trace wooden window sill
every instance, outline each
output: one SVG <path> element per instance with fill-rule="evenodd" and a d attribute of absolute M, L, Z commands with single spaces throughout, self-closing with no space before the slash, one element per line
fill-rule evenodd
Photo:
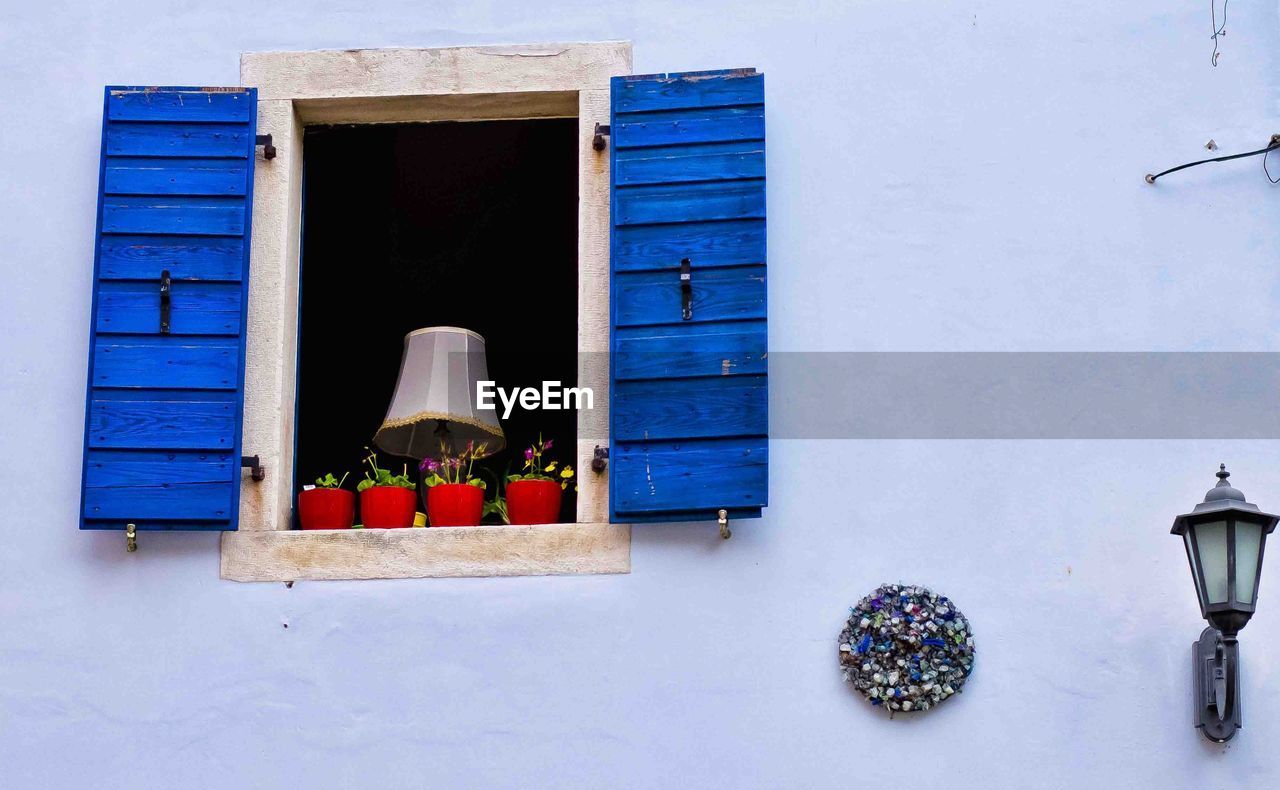
<path fill-rule="evenodd" d="M 604 523 L 581 523 L 531 526 L 490 526 L 451 528 L 369 529 L 322 531 L 280 530 L 247 530 L 223 533 L 221 552 L 221 578 L 236 581 L 274 581 L 597 574 L 630 572 L 630 526 Z"/>

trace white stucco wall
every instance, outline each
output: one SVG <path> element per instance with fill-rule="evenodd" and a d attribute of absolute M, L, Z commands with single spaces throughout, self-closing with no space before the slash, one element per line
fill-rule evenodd
<path fill-rule="evenodd" d="M 0 784 L 7 788 L 526 786 L 903 787 L 1267 787 L 1280 783 L 1279 560 L 1271 556 L 1258 615 L 1243 634 L 1245 729 L 1226 749 L 1209 745 L 1190 727 L 1188 645 L 1201 629 L 1180 545 L 1166 533 L 1173 516 L 1197 502 L 1223 459 L 1253 502 L 1280 509 L 1280 443 L 1273 441 L 775 441 L 768 515 L 721 543 L 712 525 L 637 527 L 630 576 L 243 585 L 219 580 L 216 535 L 144 535 L 140 553 L 126 556 L 120 534 L 79 534 L 76 519 L 102 84 L 236 84 L 240 51 L 630 38 L 638 72 L 754 65 L 768 74 L 771 346 L 781 350 L 1276 350 L 1280 343 L 1280 196 L 1251 161 L 1196 170 L 1149 188 L 1141 174 L 1203 155 L 1209 137 L 1227 152 L 1256 148 L 1279 129 L 1276 2 L 1233 2 L 1220 68 L 1209 67 L 1208 4 L 1188 0 L 905 2 L 376 2 L 74 3 L 51 1 L 0 10 L 0 414 L 0 751 Z M 849 605 L 883 579 L 926 583 L 952 596 L 975 623 L 979 663 L 965 694 L 922 718 L 885 721 L 841 683 L 834 642 Z M 785 382 L 774 381 L 774 410 L 786 410 Z"/>

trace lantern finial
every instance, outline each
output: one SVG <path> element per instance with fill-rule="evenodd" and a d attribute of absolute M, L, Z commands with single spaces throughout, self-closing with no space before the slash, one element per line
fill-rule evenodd
<path fill-rule="evenodd" d="M 1204 502 L 1212 502 L 1224 500 L 1246 501 L 1243 493 L 1233 487 L 1228 480 L 1231 473 L 1227 471 L 1224 464 L 1220 464 L 1220 469 L 1215 475 L 1218 479 L 1217 485 L 1206 493 Z"/>

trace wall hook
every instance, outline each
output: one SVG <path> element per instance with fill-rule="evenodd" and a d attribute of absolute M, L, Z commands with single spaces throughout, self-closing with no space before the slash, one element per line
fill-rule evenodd
<path fill-rule="evenodd" d="M 592 144 L 593 149 L 597 151 L 603 151 L 606 147 L 604 137 L 611 136 L 611 129 L 610 125 L 603 125 L 597 122 L 594 128 L 594 134 Z"/>
<path fill-rule="evenodd" d="M 131 553 L 137 551 L 137 536 L 136 525 L 130 522 L 126 527 L 126 551 Z"/>
<path fill-rule="evenodd" d="M 258 455 L 251 456 L 242 456 L 241 461 L 242 468 L 251 468 L 251 478 L 256 482 L 262 482 L 265 478 L 265 465 L 262 464 Z"/>
<path fill-rule="evenodd" d="M 728 513 L 727 509 L 718 509 L 718 520 L 720 536 L 721 538 L 726 540 L 730 538 L 732 534 L 728 524 Z"/>
<path fill-rule="evenodd" d="M 591 468 L 594 473 L 600 474 L 605 471 L 609 454 L 609 448 L 597 445 L 594 450 L 593 458 L 591 462 Z"/>
<path fill-rule="evenodd" d="M 272 135 L 268 134 L 266 135 L 256 135 L 255 140 L 255 146 L 263 146 L 263 159 L 270 160 L 276 158 L 277 150 L 272 143 Z"/>

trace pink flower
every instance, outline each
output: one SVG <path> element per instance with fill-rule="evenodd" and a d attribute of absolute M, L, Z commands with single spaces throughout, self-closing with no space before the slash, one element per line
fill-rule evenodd
<path fill-rule="evenodd" d="M 552 440 L 546 440 L 543 445 L 543 450 L 548 450 L 552 448 Z"/>
<path fill-rule="evenodd" d="M 419 467 L 420 471 L 428 471 L 434 473 L 439 469 L 439 464 L 434 458 L 424 458 Z"/>
<path fill-rule="evenodd" d="M 533 447 L 525 449 L 524 456 L 526 460 L 532 460 L 534 456 L 534 452 Z"/>

